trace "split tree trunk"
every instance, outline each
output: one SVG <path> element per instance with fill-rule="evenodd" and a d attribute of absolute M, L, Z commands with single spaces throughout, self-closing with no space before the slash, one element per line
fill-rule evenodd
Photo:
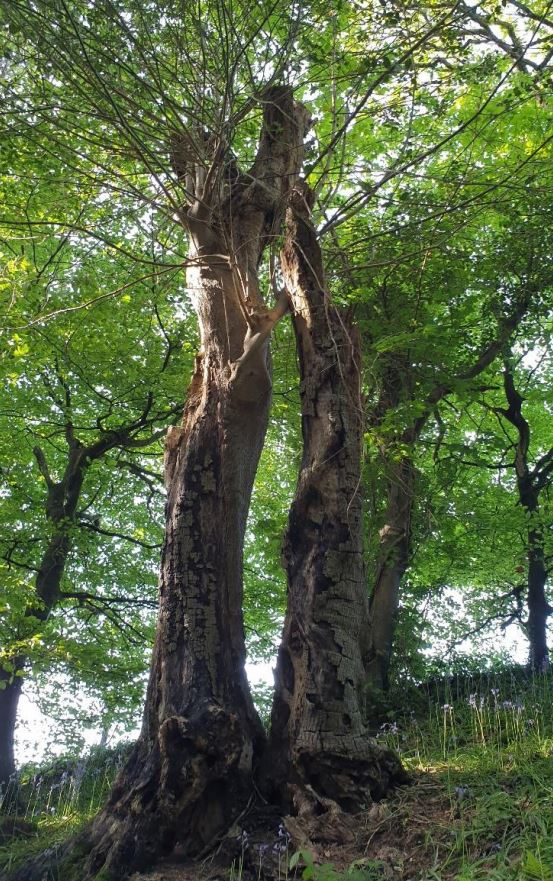
<path fill-rule="evenodd" d="M 263 747 L 265 735 L 252 703 L 245 673 L 245 646 L 242 616 L 242 558 L 244 534 L 253 483 L 267 425 L 270 397 L 268 339 L 271 328 L 285 310 L 282 303 L 267 311 L 258 290 L 258 265 L 266 244 L 278 233 L 287 192 L 300 168 L 306 113 L 293 103 L 291 90 L 282 86 L 265 95 L 262 132 L 256 161 L 248 175 L 238 175 L 224 198 L 201 169 L 191 169 L 184 158 L 174 160 L 196 198 L 185 219 L 191 241 L 187 282 L 199 319 L 202 344 L 180 428 L 169 431 L 166 455 L 167 504 L 165 541 L 162 553 L 159 616 L 141 735 L 105 806 L 79 846 L 89 854 L 83 871 L 78 845 L 66 861 L 68 878 L 72 860 L 81 878 L 121 878 L 152 863 L 179 842 L 186 852 L 196 854 L 219 833 L 227 829 L 253 792 L 253 766 Z"/>
<path fill-rule="evenodd" d="M 310 217 L 311 194 L 306 184 L 296 186 L 286 217 L 286 237 L 281 266 L 293 305 L 293 319 L 300 361 L 303 458 L 284 545 L 284 559 L 288 582 L 288 603 L 282 640 L 278 655 L 266 786 L 284 794 L 285 806 L 302 815 L 324 812 L 332 806 L 354 811 L 385 794 L 391 783 L 404 779 L 400 761 L 390 752 L 381 749 L 369 738 L 364 720 L 362 689 L 365 676 L 361 644 L 368 613 L 362 539 L 361 482 L 361 444 L 363 428 L 358 337 L 347 318 L 332 305 L 325 287 L 321 253 Z"/>

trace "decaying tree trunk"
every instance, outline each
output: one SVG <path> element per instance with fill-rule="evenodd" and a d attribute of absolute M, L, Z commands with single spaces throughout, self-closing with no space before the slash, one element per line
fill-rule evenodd
<path fill-rule="evenodd" d="M 288 308 L 284 297 L 269 311 L 259 292 L 258 266 L 266 244 L 278 233 L 287 193 L 300 169 L 306 112 L 294 103 L 290 89 L 281 86 L 265 94 L 262 130 L 256 161 L 248 174 L 240 174 L 233 163 L 232 179 L 220 148 L 200 164 L 193 162 L 194 152 L 186 142 L 173 142 L 173 164 L 193 201 L 182 217 L 191 238 L 186 282 L 198 315 L 202 345 L 186 403 L 181 427 L 169 430 L 166 447 L 166 535 L 162 553 L 159 616 L 141 735 L 102 812 L 78 843 L 60 857 L 66 877 L 119 879 L 149 864 L 178 842 L 192 855 L 229 826 L 252 792 L 252 767 L 263 746 L 264 734 L 251 700 L 244 669 L 245 647 L 242 614 L 242 560 L 243 540 L 252 487 L 267 424 L 270 395 L 268 341 L 271 329 Z"/>
<path fill-rule="evenodd" d="M 284 559 L 288 581 L 288 604 L 276 672 L 276 691 L 272 713 L 267 782 L 284 794 L 285 806 L 301 815 L 340 808 L 352 811 L 384 795 L 392 783 L 405 778 L 397 757 L 377 746 L 366 734 L 362 693 L 365 674 L 360 644 L 368 613 L 362 539 L 361 482 L 361 444 L 363 428 L 358 337 L 349 320 L 331 304 L 325 285 L 321 253 L 310 217 L 310 193 L 306 184 L 297 184 L 286 217 L 286 237 L 281 266 L 291 299 L 300 362 L 303 447 L 303 458 L 284 545 Z"/>

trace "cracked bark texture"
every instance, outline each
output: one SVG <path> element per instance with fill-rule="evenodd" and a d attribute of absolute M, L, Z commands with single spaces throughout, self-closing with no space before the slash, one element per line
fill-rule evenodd
<path fill-rule="evenodd" d="M 391 751 L 380 749 L 368 735 L 364 719 L 362 691 L 365 675 L 361 645 L 368 612 L 363 554 L 360 474 L 363 419 L 360 391 L 359 339 L 348 318 L 331 304 L 325 285 L 321 252 L 310 217 L 311 192 L 303 182 L 294 188 L 286 216 L 286 236 L 281 263 L 292 304 L 294 325 L 300 361 L 303 457 L 283 550 L 288 582 L 288 604 L 276 672 L 276 686 L 266 775 L 268 787 L 281 788 L 287 808 L 301 815 L 329 812 L 331 804 L 352 811 L 385 794 L 392 783 L 406 779 L 398 759 Z"/>
<path fill-rule="evenodd" d="M 186 853 L 198 853 L 218 834 L 226 830 L 251 795 L 253 766 L 264 744 L 264 733 L 252 702 L 244 670 L 245 646 L 242 616 L 242 557 L 244 533 L 254 477 L 266 430 L 270 399 L 269 332 L 284 310 L 267 310 L 259 291 L 258 268 L 265 246 L 279 231 L 287 193 L 300 169 L 306 114 L 287 87 L 274 87 L 264 95 L 262 128 L 256 160 L 247 174 L 235 173 L 230 183 L 218 152 L 198 167 L 190 164 L 185 143 L 180 156 L 173 155 L 173 166 L 194 198 L 182 215 L 191 241 L 186 283 L 198 316 L 202 343 L 180 427 L 169 430 L 166 447 L 166 531 L 161 564 L 159 614 L 141 735 L 105 806 L 81 839 L 57 858 L 64 879 L 119 879 L 149 865 L 179 842 Z M 43 877 L 39 870 L 20 878 Z"/>

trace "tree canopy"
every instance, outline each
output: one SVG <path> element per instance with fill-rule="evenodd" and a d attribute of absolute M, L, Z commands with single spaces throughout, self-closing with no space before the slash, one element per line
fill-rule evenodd
<path fill-rule="evenodd" d="M 151 662 L 141 736 L 120 780 L 84 843 L 87 879 L 146 865 L 179 841 L 193 854 L 201 853 L 257 791 L 278 810 L 302 817 L 314 835 L 332 815 L 331 804 L 352 811 L 403 778 L 394 754 L 370 744 L 380 694 L 399 678 L 428 676 L 433 641 L 450 645 L 517 622 L 527 638 L 532 669 L 547 669 L 553 456 L 551 427 L 552 185 L 551 67 L 553 24 L 546 0 L 489 2 L 303 2 L 76 0 L 12 0 L 1 5 L 1 70 L 6 98 L 2 137 L 0 236 L 2 327 L 0 434 L 0 700 L 4 707 L 2 780 L 14 772 L 13 733 L 23 678 L 64 677 L 99 697 L 103 727 L 134 718 Z M 269 734 L 260 723 L 244 671 L 247 652 L 252 660 L 278 658 Z M 159 611 L 152 651 L 160 550 Z"/>

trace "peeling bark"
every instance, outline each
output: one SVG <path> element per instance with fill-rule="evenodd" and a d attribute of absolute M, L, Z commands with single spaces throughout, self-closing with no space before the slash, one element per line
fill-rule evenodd
<path fill-rule="evenodd" d="M 265 784 L 284 793 L 285 806 L 300 815 L 329 812 L 329 804 L 353 811 L 386 793 L 391 784 L 405 779 L 399 760 L 390 752 L 379 748 L 367 733 L 364 719 L 362 689 L 365 676 L 361 647 L 362 632 L 367 620 L 366 584 L 363 557 L 360 476 L 363 409 L 361 404 L 358 336 L 347 317 L 332 305 L 325 287 L 321 252 L 310 219 L 310 191 L 305 184 L 295 187 L 286 217 L 286 236 L 281 265 L 292 303 L 294 326 L 300 360 L 303 456 L 297 487 L 290 513 L 283 554 L 288 580 L 288 604 L 276 672 L 276 686 Z"/>

